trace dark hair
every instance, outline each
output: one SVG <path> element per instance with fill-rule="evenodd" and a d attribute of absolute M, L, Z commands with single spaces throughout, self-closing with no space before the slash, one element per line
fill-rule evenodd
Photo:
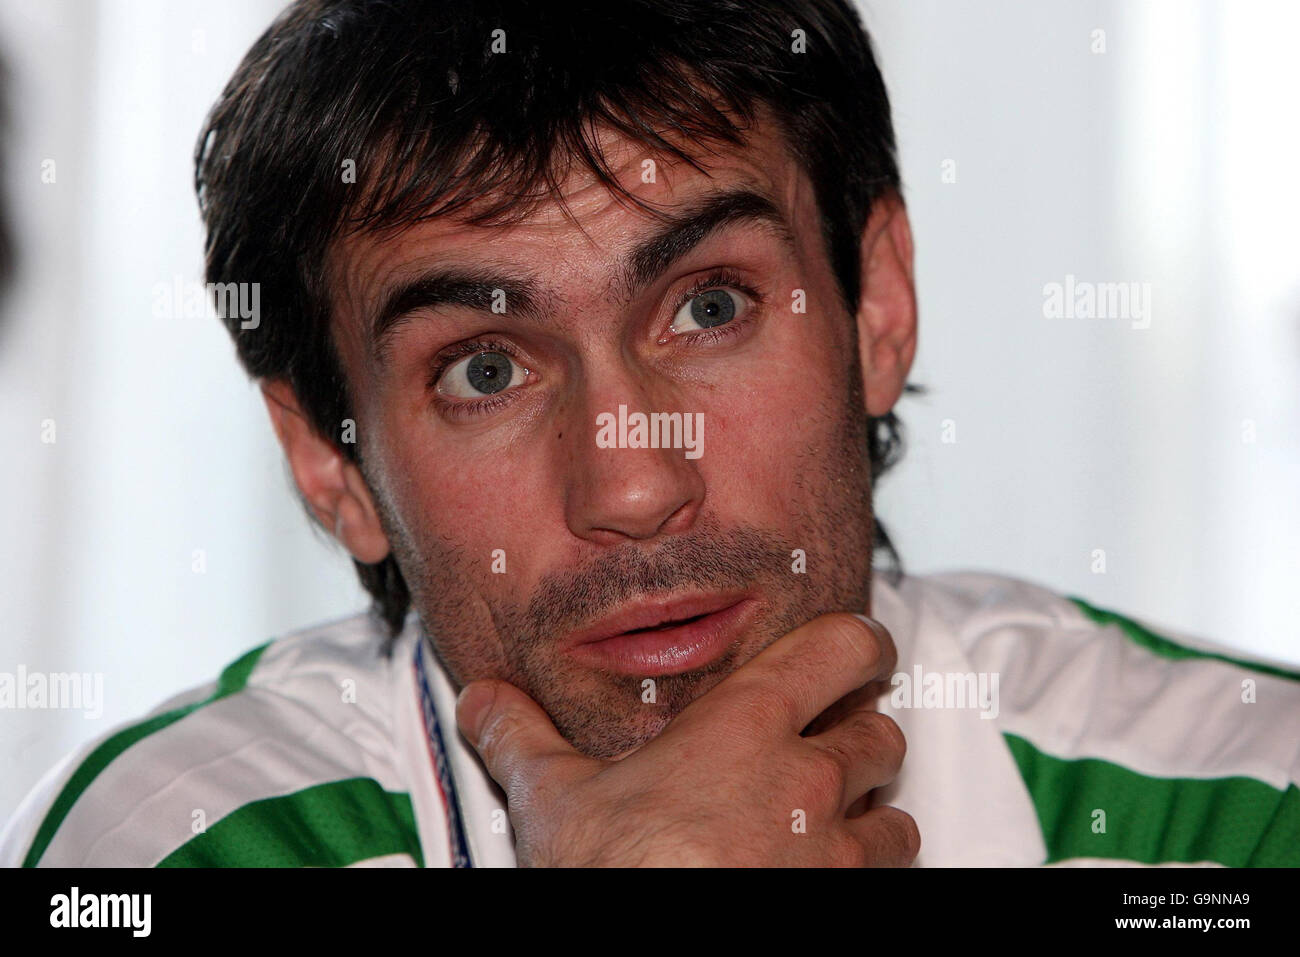
<path fill-rule="evenodd" d="M 237 314 L 224 319 L 249 375 L 288 381 L 313 427 L 358 462 L 357 446 L 337 441 L 352 404 L 330 334 L 330 303 L 323 265 L 330 242 L 350 229 L 387 230 L 478 205 L 471 221 L 483 225 L 518 221 L 558 190 L 568 161 L 583 164 L 623 196 L 595 141 L 594 130 L 603 124 L 656 151 L 697 165 L 708 144 L 741 144 L 760 107 L 771 114 L 814 187 L 829 259 L 845 302 L 853 310 L 859 297 L 859 241 L 874 199 L 900 185 L 888 99 L 865 32 L 847 0 L 641 0 L 547 3 L 522 0 L 300 0 L 284 11 L 250 49 L 210 113 L 196 149 L 196 189 L 206 228 L 206 274 L 208 283 L 260 282 L 260 322 L 244 329 Z M 392 555 L 378 565 L 356 565 L 388 628 L 399 630 L 409 607 L 408 588 Z M 900 423 L 892 413 L 871 420 L 868 447 L 873 480 L 901 454 Z M 898 562 L 889 538 L 877 521 L 875 542 Z M 354 164 L 355 182 L 345 182 L 345 160 Z M 669 140 L 693 144 L 689 153 Z"/>

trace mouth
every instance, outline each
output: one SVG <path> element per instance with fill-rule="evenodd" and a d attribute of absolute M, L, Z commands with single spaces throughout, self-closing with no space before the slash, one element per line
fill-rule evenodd
<path fill-rule="evenodd" d="M 724 593 L 638 601 L 576 633 L 566 643 L 567 651 L 574 657 L 591 666 L 629 676 L 642 677 L 674 675 L 703 667 L 717 660 L 739 637 L 752 621 L 760 603 L 743 593 Z"/>

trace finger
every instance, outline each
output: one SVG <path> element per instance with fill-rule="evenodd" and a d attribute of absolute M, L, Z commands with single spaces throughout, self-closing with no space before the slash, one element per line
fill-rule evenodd
<path fill-rule="evenodd" d="M 877 622 L 860 615 L 844 613 L 824 614 L 780 638 L 720 683 L 708 706 L 734 709 L 733 718 L 740 722 L 755 714 L 770 720 L 773 711 L 782 729 L 798 732 L 838 699 L 891 672 L 897 660 L 897 652 L 888 631 Z M 710 695 L 698 699 L 702 704 Z"/>
<path fill-rule="evenodd" d="M 495 680 L 483 680 L 471 683 L 462 690 L 457 702 L 456 715 L 459 730 L 481 756 L 491 776 L 510 796 L 534 787 L 543 777 L 563 773 L 587 762 L 559 733 L 544 710 L 522 691 L 507 682 Z"/>
<path fill-rule="evenodd" d="M 815 736 L 823 733 L 862 708 L 874 711 L 878 699 L 890 690 L 889 681 L 879 680 L 870 682 L 842 697 L 818 715 L 801 733 L 805 737 Z"/>
<path fill-rule="evenodd" d="M 843 777 L 842 812 L 846 813 L 852 804 L 872 789 L 883 786 L 893 781 L 902 765 L 906 750 L 906 740 L 899 725 L 887 715 L 874 711 L 874 701 L 871 706 L 861 707 L 828 731 L 806 739 L 812 745 L 833 755 L 840 764 Z"/>
<path fill-rule="evenodd" d="M 844 822 L 867 851 L 868 866 L 885 867 L 906 867 L 911 865 L 919 852 L 921 844 L 921 837 L 915 821 L 909 814 L 893 806 L 883 805 L 872 809 L 860 817 Z"/>

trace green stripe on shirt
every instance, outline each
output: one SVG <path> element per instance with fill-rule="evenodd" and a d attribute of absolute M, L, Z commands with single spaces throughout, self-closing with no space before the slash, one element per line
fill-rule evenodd
<path fill-rule="evenodd" d="M 1288 680 L 1300 682 L 1300 673 L 1275 666 L 1236 658 L 1218 653 L 1199 650 L 1182 645 L 1152 631 L 1131 619 L 1117 613 L 1096 607 L 1079 598 L 1071 596 L 1070 600 L 1089 618 L 1100 625 L 1116 625 L 1134 643 L 1161 657 L 1173 660 L 1198 659 L 1211 659 L 1221 661 L 1245 669 Z"/>
<path fill-rule="evenodd" d="M 340 867 L 373 858 L 395 854 L 408 854 L 420 868 L 424 866 L 411 799 L 407 793 L 387 792 L 372 778 L 354 778 L 313 786 L 288 795 L 251 802 L 230 813 L 160 861 L 158 867 Z"/>
<path fill-rule="evenodd" d="M 1229 866 L 1300 866 L 1300 791 L 1293 783 L 1285 791 L 1253 778 L 1240 776 L 1208 779 L 1162 778 L 1144 775 L 1113 763 L 1094 758 L 1064 759 L 1041 752 L 1023 737 L 1004 733 L 1035 807 L 1047 849 L 1047 864 L 1078 857 L 1129 860 L 1145 863 L 1214 861 Z M 1104 811 L 1104 831 L 1098 831 L 1103 819 L 1095 812 Z"/>
<path fill-rule="evenodd" d="M 158 715 L 117 732 L 94 749 L 75 771 L 49 809 L 23 862 L 23 867 L 35 867 L 75 803 L 102 771 L 130 747 L 146 737 L 171 725 L 202 707 L 242 690 L 258 660 L 270 643 L 268 642 L 246 653 L 222 671 L 212 695 L 205 699 Z"/>

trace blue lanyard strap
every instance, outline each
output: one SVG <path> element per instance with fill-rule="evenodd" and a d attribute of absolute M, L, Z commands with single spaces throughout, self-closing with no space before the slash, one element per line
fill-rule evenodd
<path fill-rule="evenodd" d="M 425 636 L 421 634 L 417 639 L 414 664 L 420 696 L 421 711 L 423 716 L 431 760 L 446 812 L 453 867 L 466 868 L 473 866 L 468 850 L 468 844 L 462 822 L 458 798 L 440 726 L 434 706 L 425 668 L 424 657 Z"/>

